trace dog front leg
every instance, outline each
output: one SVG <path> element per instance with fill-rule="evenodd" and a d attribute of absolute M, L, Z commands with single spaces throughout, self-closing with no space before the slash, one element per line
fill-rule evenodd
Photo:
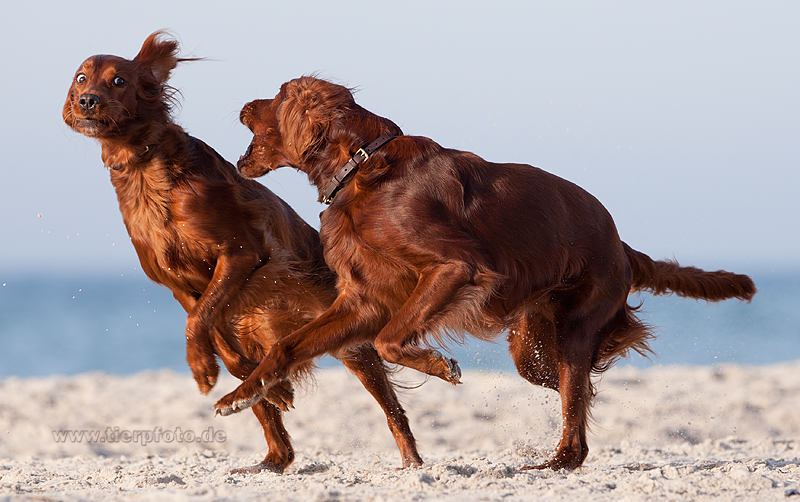
<path fill-rule="evenodd" d="M 206 395 L 215 384 L 220 370 L 216 360 L 217 353 L 234 376 L 245 379 L 257 365 L 245 357 L 233 332 L 228 319 L 222 317 L 233 298 L 240 290 L 261 261 L 256 254 L 242 254 L 223 254 L 218 258 L 212 279 L 206 289 L 195 302 L 188 315 L 186 329 L 187 351 L 187 360 L 200 391 Z"/>
<path fill-rule="evenodd" d="M 380 328 L 381 319 L 366 317 L 357 306 L 350 305 L 339 296 L 330 308 L 318 318 L 275 343 L 250 376 L 232 392 L 226 395 L 215 404 L 216 414 L 226 416 L 240 411 L 253 405 L 263 396 L 268 395 L 269 389 L 279 381 L 288 377 L 295 368 L 323 354 L 335 352 L 352 345 L 373 339 Z"/>

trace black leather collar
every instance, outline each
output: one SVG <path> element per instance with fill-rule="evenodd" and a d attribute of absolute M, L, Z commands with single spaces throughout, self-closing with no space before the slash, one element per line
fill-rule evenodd
<path fill-rule="evenodd" d="M 329 205 L 338 191 L 344 184 L 345 179 L 354 171 L 359 167 L 360 163 L 366 160 L 378 149 L 396 137 L 395 135 L 387 134 L 381 136 L 367 146 L 359 149 L 338 172 L 334 176 L 324 191 L 322 198 L 322 202 Z"/>

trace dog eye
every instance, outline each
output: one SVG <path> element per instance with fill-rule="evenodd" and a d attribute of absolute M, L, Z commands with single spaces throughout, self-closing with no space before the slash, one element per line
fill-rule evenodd
<path fill-rule="evenodd" d="M 85 83 L 87 78 L 85 74 L 81 73 L 76 76 L 75 81 L 77 84 L 81 84 Z"/>
<path fill-rule="evenodd" d="M 112 81 L 113 85 L 118 87 L 122 87 L 126 82 L 122 77 L 118 76 L 116 76 Z"/>

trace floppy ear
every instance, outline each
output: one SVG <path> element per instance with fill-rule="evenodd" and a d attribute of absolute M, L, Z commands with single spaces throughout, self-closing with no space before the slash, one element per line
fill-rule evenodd
<path fill-rule="evenodd" d="M 286 153 L 294 161 L 300 161 L 322 145 L 334 123 L 342 116 L 352 98 L 349 89 L 312 77 L 303 77 L 290 81 L 285 87 L 283 100 L 278 110 L 278 119 Z"/>
<path fill-rule="evenodd" d="M 62 117 L 65 123 L 71 127 L 72 127 L 74 118 L 72 110 L 73 99 L 74 93 L 74 80 L 69 88 L 65 102 L 62 109 Z"/>
<path fill-rule="evenodd" d="M 159 83 L 164 84 L 169 78 L 171 70 L 175 68 L 178 62 L 183 61 L 177 57 L 179 48 L 177 41 L 170 39 L 163 39 L 167 34 L 162 31 L 156 31 L 149 36 L 145 41 L 140 51 L 133 60 L 150 69 L 153 76 Z"/>

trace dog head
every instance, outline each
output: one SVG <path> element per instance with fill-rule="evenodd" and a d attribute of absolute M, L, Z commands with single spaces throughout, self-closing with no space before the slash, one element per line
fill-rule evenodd
<path fill-rule="evenodd" d="M 253 132 L 254 137 L 249 147 L 237 164 L 242 175 L 255 178 L 282 166 L 290 166 L 308 172 L 312 165 L 338 167 L 341 161 L 350 157 L 356 151 L 382 134 L 390 132 L 398 135 L 402 133 L 396 125 L 367 111 L 355 103 L 350 89 L 315 77 L 305 76 L 283 84 L 279 93 L 274 99 L 256 100 L 245 105 L 240 114 L 240 121 Z"/>
<path fill-rule="evenodd" d="M 277 114 L 276 110 L 281 102 L 280 93 L 276 98 L 256 100 L 247 103 L 240 112 L 240 120 L 253 134 L 253 138 L 245 153 L 241 155 L 237 163 L 237 167 L 243 176 L 250 178 L 256 178 L 282 166 L 290 166 L 295 164 L 288 158 L 284 145 L 283 137 L 279 130 Z"/>
<path fill-rule="evenodd" d="M 182 59 L 177 58 L 178 46 L 176 41 L 163 38 L 164 32 L 155 32 L 147 38 L 137 56 L 132 60 L 110 55 L 95 55 L 83 62 L 77 71 L 70 86 L 62 114 L 65 123 L 79 133 L 100 139 L 114 139 L 129 140 L 143 127 L 167 123 L 174 100 L 174 89 L 166 84 L 172 70 Z"/>

